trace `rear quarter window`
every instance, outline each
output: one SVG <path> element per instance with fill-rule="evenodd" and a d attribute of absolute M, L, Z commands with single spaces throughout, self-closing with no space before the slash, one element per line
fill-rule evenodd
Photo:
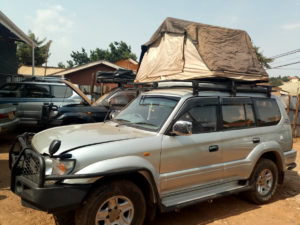
<path fill-rule="evenodd" d="M 71 88 L 65 85 L 53 85 L 52 88 L 52 90 L 54 98 L 67 98 L 71 97 L 73 92 Z"/>
<path fill-rule="evenodd" d="M 256 110 L 257 122 L 258 126 L 268 126 L 275 125 L 280 122 L 281 116 L 280 111 L 276 101 L 275 99 L 255 99 L 254 101 L 254 105 Z"/>
<path fill-rule="evenodd" d="M 239 129 L 248 127 L 255 126 L 255 120 L 253 110 L 252 103 L 250 98 L 223 98 L 222 109 L 222 117 L 223 121 L 222 122 L 223 129 Z"/>

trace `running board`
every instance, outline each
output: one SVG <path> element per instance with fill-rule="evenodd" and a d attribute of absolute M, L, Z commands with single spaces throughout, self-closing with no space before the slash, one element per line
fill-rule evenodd
<path fill-rule="evenodd" d="M 201 188 L 196 189 L 178 194 L 174 194 L 169 196 L 163 197 L 162 200 L 163 211 L 167 211 L 172 210 L 194 204 L 200 202 L 205 201 L 224 196 L 239 192 L 248 190 L 251 188 L 248 184 L 248 182 L 247 182 L 242 185 L 240 184 L 236 181 L 232 182 L 224 183 L 223 184 Z"/>

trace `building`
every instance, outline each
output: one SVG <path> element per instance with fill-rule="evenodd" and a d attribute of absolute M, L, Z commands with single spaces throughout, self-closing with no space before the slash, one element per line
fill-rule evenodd
<path fill-rule="evenodd" d="M 117 65 L 126 69 L 134 71 L 136 73 L 138 69 L 139 65 L 138 62 L 130 58 L 126 58 L 128 59 L 123 59 L 116 62 L 114 63 Z"/>
<path fill-rule="evenodd" d="M 66 70 L 66 69 L 63 68 L 53 67 L 35 66 L 34 71 L 35 76 L 48 76 L 53 74 L 56 73 Z M 18 68 L 18 74 L 21 75 L 28 76 L 32 76 L 32 67 L 30 66 L 23 65 Z"/>
<path fill-rule="evenodd" d="M 99 60 L 94 62 L 93 62 L 72 68 L 64 70 L 63 71 L 52 74 L 54 76 L 60 76 L 70 80 L 73 83 L 79 85 L 79 88 L 86 93 L 97 92 L 95 93 L 100 93 L 100 88 L 101 84 L 96 83 L 96 76 L 97 72 L 102 71 L 114 71 L 118 69 L 125 69 L 113 63 L 103 60 Z M 94 90 L 91 90 L 91 87 L 93 83 L 94 85 Z"/>
<path fill-rule="evenodd" d="M 17 74 L 18 68 L 18 59 L 16 53 L 17 48 L 16 41 L 24 42 L 33 47 L 38 47 L 35 43 L 7 17 L 0 11 L 0 50 L 1 48 L 0 55 L 0 85 L 6 82 L 11 78 Z"/>

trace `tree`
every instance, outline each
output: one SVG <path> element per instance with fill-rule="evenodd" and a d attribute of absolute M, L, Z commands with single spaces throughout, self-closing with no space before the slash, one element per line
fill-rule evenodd
<path fill-rule="evenodd" d="M 85 64 L 90 62 L 90 59 L 84 48 L 83 49 L 82 47 L 81 52 L 77 51 L 72 51 L 71 56 L 73 60 L 75 65 L 78 66 Z"/>
<path fill-rule="evenodd" d="M 260 48 L 254 45 L 253 47 L 254 47 L 256 54 L 260 64 L 264 67 L 262 68 L 269 69 L 272 67 L 268 64 L 274 61 L 274 59 L 270 58 L 267 57 L 262 54 L 263 53 L 259 51 Z"/>
<path fill-rule="evenodd" d="M 69 68 L 75 66 L 79 66 L 87 63 L 92 62 L 99 60 L 106 60 L 111 62 L 115 62 L 124 59 L 130 58 L 136 60 L 137 58 L 135 54 L 131 52 L 131 47 L 124 42 L 122 41 L 119 42 L 115 41 L 115 42 L 109 44 L 109 49 L 101 49 L 97 48 L 94 50 L 90 50 L 90 54 L 88 55 L 85 49 L 81 47 L 81 51 L 72 51 L 71 56 L 72 60 L 67 61 L 68 65 L 67 67 Z"/>
<path fill-rule="evenodd" d="M 74 66 L 74 64 L 72 60 L 68 60 L 67 63 L 67 65 L 68 63 L 67 68 L 73 68 Z"/>
<path fill-rule="evenodd" d="M 39 42 L 39 38 L 35 36 L 34 32 L 28 31 L 28 36 L 39 46 L 34 49 L 35 61 L 35 65 L 39 66 L 47 62 L 48 59 L 50 55 L 50 52 L 49 52 L 52 41 L 50 39 L 47 43 L 45 38 Z M 19 64 L 24 65 L 32 65 L 32 47 L 25 43 L 21 42 L 17 42 L 17 55 L 19 62 Z"/>
<path fill-rule="evenodd" d="M 64 62 L 59 62 L 58 65 L 59 68 L 66 68 L 66 66 L 62 63 Z"/>

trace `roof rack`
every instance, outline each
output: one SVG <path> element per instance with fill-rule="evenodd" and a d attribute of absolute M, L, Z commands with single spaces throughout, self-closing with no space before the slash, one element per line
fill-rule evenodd
<path fill-rule="evenodd" d="M 135 79 L 136 75 L 132 70 L 119 69 L 115 71 L 99 71 L 97 74 L 97 82 L 100 83 L 117 83 L 120 87 L 122 84 L 126 84 L 133 83 L 134 79 Z"/>
<path fill-rule="evenodd" d="M 260 93 L 264 94 L 268 97 L 272 96 L 271 95 L 272 89 L 272 85 L 259 85 L 255 82 L 249 82 L 237 80 L 227 79 L 220 79 L 216 80 L 208 79 L 201 79 L 197 80 L 167 80 L 155 82 L 138 83 L 134 83 L 135 87 L 142 86 L 151 86 L 155 89 L 189 88 L 193 88 L 193 95 L 198 97 L 198 93 L 204 91 L 221 91 L 230 92 L 231 96 L 235 97 L 237 93 Z"/>

